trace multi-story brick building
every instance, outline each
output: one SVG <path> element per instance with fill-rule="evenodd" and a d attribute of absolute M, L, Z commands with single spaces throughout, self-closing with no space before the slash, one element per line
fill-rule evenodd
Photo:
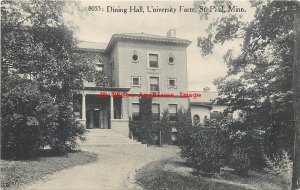
<path fill-rule="evenodd" d="M 96 83 L 85 82 L 83 90 L 78 90 L 76 97 L 79 103 L 78 107 L 75 111 L 75 116 L 88 128 L 108 128 L 114 130 L 127 136 L 129 131 L 128 126 L 129 117 L 136 117 L 139 109 L 139 93 L 145 93 L 174 94 L 174 97 L 157 97 L 153 98 L 152 110 L 154 118 L 158 119 L 164 109 L 169 109 L 170 115 L 176 115 L 178 109 L 182 107 L 187 109 L 189 104 L 189 99 L 180 97 L 180 92 L 187 93 L 188 91 L 187 58 L 187 53 L 186 49 L 191 42 L 188 40 L 176 38 L 176 30 L 170 30 L 166 36 L 159 36 L 142 33 L 118 34 L 114 34 L 111 38 L 108 44 L 87 42 L 80 42 L 78 45 L 78 52 L 88 55 L 90 61 L 94 63 L 95 69 L 100 71 L 106 77 L 106 85 L 96 85 Z M 112 97 L 113 93 L 119 93 L 123 94 L 128 93 L 134 97 Z M 100 93 L 109 95 L 107 97 L 103 96 L 99 97 Z"/>

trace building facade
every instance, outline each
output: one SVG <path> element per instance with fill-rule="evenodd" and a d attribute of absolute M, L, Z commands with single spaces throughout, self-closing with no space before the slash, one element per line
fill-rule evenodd
<path fill-rule="evenodd" d="M 130 117 L 134 118 L 138 116 L 139 106 L 139 98 L 144 95 L 151 94 L 157 94 L 162 96 L 153 98 L 152 111 L 155 119 L 159 119 L 164 109 L 168 109 L 171 116 L 176 115 L 179 108 L 183 108 L 187 109 L 189 105 L 189 98 L 179 95 L 182 93 L 188 93 L 187 56 L 186 49 L 191 42 L 188 40 L 176 38 L 176 30 L 170 30 L 166 36 L 160 36 L 141 33 L 119 34 L 114 34 L 108 44 L 87 42 L 79 42 L 77 52 L 83 55 L 93 64 L 95 68 L 105 78 L 105 83 L 89 82 L 84 82 L 84 88 L 81 90 L 77 90 L 74 97 L 75 103 L 74 109 L 75 117 L 79 120 L 88 128 L 96 128 L 111 129 L 128 137 L 129 130 L 128 123 Z"/>

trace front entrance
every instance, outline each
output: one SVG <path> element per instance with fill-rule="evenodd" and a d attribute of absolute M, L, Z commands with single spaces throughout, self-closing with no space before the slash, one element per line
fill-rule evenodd
<path fill-rule="evenodd" d="M 90 129 L 94 128 L 107 129 L 109 128 L 108 121 L 107 115 L 108 116 L 106 107 L 103 107 L 99 105 L 91 104 L 89 106 L 88 104 L 87 117 L 87 128 Z"/>

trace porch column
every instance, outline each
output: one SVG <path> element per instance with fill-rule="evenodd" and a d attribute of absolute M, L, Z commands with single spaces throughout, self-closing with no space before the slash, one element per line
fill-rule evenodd
<path fill-rule="evenodd" d="M 83 93 L 82 96 L 82 118 L 80 119 L 85 120 L 86 120 L 86 102 L 85 98 L 86 94 Z"/>
<path fill-rule="evenodd" d="M 110 115 L 111 113 L 110 118 L 110 119 L 114 119 L 114 108 L 113 97 L 111 94 L 110 103 Z"/>

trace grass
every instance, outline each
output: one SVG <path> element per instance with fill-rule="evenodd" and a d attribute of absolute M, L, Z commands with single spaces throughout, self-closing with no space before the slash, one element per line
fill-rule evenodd
<path fill-rule="evenodd" d="M 41 157 L 37 159 L 33 160 L 19 161 L 15 161 L 1 160 L 0 164 L 1 172 L 1 189 L 8 189 L 20 186 L 28 183 L 34 181 L 44 179 L 49 175 L 55 172 L 60 171 L 73 166 L 80 165 L 96 161 L 97 159 L 96 154 L 88 152 L 82 151 L 76 151 L 63 156 L 52 156 L 46 153 Z"/>
<path fill-rule="evenodd" d="M 281 185 L 277 182 L 281 181 L 275 178 L 277 177 L 266 173 L 255 171 L 251 171 L 247 177 L 241 177 L 235 174 L 233 170 L 229 168 L 223 168 L 221 174 L 213 178 L 209 178 L 205 177 L 197 176 L 193 174 L 193 170 L 185 165 L 185 161 L 178 157 L 166 160 L 158 161 L 153 162 L 143 167 L 137 171 L 136 176 L 136 182 L 142 187 L 147 190 L 150 189 L 156 190 L 160 189 L 169 190 L 184 190 L 188 189 L 191 190 L 195 189 L 200 190 L 250 190 L 248 189 L 255 190 L 259 189 L 266 190 L 276 190 L 283 189 Z"/>

